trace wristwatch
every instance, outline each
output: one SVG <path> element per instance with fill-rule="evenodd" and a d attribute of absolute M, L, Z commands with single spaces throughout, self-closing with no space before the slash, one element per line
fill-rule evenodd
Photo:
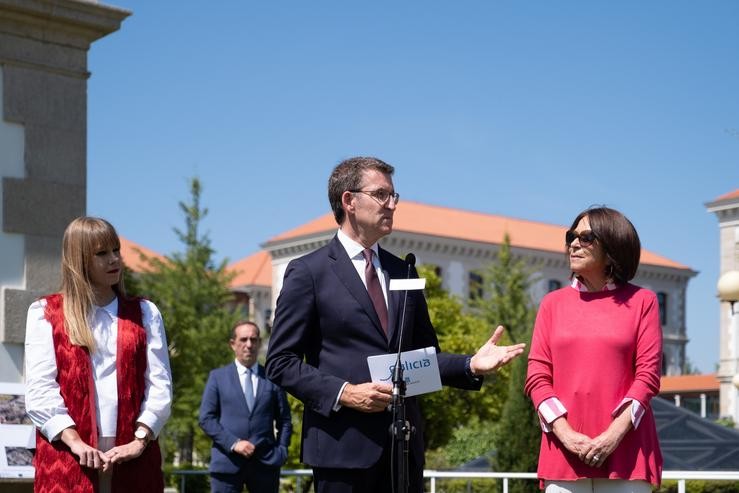
<path fill-rule="evenodd" d="M 148 444 L 151 439 L 149 432 L 146 428 L 142 427 L 138 427 L 135 432 L 134 435 L 135 439 L 139 440 L 143 442 L 144 446 L 148 445 Z"/>

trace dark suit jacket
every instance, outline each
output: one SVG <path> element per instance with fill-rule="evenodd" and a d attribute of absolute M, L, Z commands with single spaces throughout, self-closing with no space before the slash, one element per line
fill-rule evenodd
<path fill-rule="evenodd" d="M 285 273 L 283 287 L 277 302 L 275 317 L 266 364 L 268 378 L 301 400 L 305 406 L 302 429 L 301 460 L 310 466 L 333 468 L 368 468 L 378 461 L 384 447 L 389 444 L 388 429 L 391 419 L 390 412 L 364 413 L 343 407 L 337 412 L 332 410 L 342 384 L 346 381 L 353 384 L 370 382 L 367 356 L 397 352 L 402 302 L 402 291 L 388 291 L 388 337 L 384 333 L 367 291 L 345 250 L 335 236 L 329 244 L 312 253 L 290 262 Z M 429 318 L 426 302 L 421 291 L 408 291 L 403 350 L 435 346 L 438 352 L 438 341 Z M 438 353 L 442 384 L 478 390 L 482 382 L 469 376 L 465 368 L 466 356 Z M 417 430 L 410 442 L 416 464 L 423 465 L 423 443 L 420 411 L 415 398 L 407 398 L 406 414 Z M 380 248 L 379 257 L 386 279 L 408 277 L 408 264 Z M 411 276 L 418 277 L 414 269 Z"/>
<path fill-rule="evenodd" d="M 209 472 L 235 474 L 249 461 L 257 461 L 263 465 L 279 467 L 285 463 L 292 430 L 291 416 L 285 392 L 280 388 L 265 378 L 264 367 L 257 366 L 258 382 L 254 408 L 250 414 L 239 379 L 238 372 L 235 362 L 211 371 L 204 392 L 200 409 L 199 424 L 204 431 L 213 441 Z M 250 459 L 231 451 L 231 446 L 241 438 L 252 442 L 255 446 L 254 456 Z M 277 430 L 277 438 L 274 433 L 275 426 Z"/>

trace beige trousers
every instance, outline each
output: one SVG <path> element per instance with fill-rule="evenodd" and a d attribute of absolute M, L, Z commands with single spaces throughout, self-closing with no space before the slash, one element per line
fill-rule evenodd
<path fill-rule="evenodd" d="M 104 473 L 100 470 L 99 475 L 99 493 L 111 493 L 112 477 L 112 469 L 111 469 Z M 99 450 L 106 452 L 115 446 L 115 437 L 99 437 L 98 444 Z"/>
<path fill-rule="evenodd" d="M 574 481 L 545 481 L 545 493 L 652 493 L 652 486 L 647 482 L 639 480 L 632 481 L 628 480 L 610 479 L 581 479 Z"/>

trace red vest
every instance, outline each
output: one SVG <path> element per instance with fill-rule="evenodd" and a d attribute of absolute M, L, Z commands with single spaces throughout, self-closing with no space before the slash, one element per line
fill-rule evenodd
<path fill-rule="evenodd" d="M 87 349 L 71 343 L 64 327 L 62 295 L 56 294 L 46 298 L 45 318 L 51 323 L 58 374 L 57 379 L 63 400 L 82 440 L 97 448 L 98 440 L 95 401 L 95 392 L 90 354 Z M 116 359 L 118 406 L 116 445 L 126 444 L 134 439 L 135 422 L 140 412 L 145 390 L 145 372 L 147 368 L 146 337 L 139 300 L 119 298 Z M 77 458 L 61 440 L 50 442 L 38 431 L 34 458 L 35 474 L 34 492 L 39 493 L 96 493 L 98 489 L 98 470 L 80 466 Z M 152 441 L 138 458 L 113 466 L 112 493 L 161 493 L 164 487 L 161 466 L 161 454 L 157 441 Z"/>

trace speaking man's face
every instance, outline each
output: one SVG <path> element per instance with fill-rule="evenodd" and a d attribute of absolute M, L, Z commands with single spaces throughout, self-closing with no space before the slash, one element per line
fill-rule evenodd
<path fill-rule="evenodd" d="M 392 196 L 395 192 L 391 176 L 375 170 L 366 170 L 364 175 L 360 192 L 353 193 L 354 217 L 356 227 L 360 236 L 369 242 L 373 243 L 392 232 L 393 218 L 397 203 Z"/>

